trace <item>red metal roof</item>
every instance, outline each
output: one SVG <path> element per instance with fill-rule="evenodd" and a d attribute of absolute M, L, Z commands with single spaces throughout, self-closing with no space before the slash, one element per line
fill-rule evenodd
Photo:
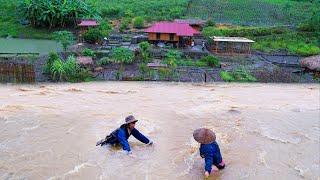
<path fill-rule="evenodd" d="M 177 35 L 178 36 L 193 36 L 197 34 L 200 34 L 200 32 L 194 29 L 188 24 L 184 23 L 170 22 L 157 22 L 152 26 L 146 29 L 145 28 L 145 32 L 152 33 L 173 33 Z"/>
<path fill-rule="evenodd" d="M 98 24 L 96 20 L 81 20 L 80 24 L 77 25 L 79 26 L 97 26 Z"/>

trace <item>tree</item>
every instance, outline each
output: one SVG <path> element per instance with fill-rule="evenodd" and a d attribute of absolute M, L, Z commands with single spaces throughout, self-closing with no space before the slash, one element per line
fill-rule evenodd
<path fill-rule="evenodd" d="M 73 36 L 72 32 L 68 31 L 56 31 L 55 33 L 54 31 L 54 36 L 55 40 L 61 43 L 63 47 L 64 51 L 65 52 L 72 43 L 74 39 L 74 34 Z"/>
<path fill-rule="evenodd" d="M 82 0 L 20 0 L 18 6 L 18 12 L 20 12 L 20 15 L 30 21 L 32 25 L 38 27 L 38 26 L 51 28 L 58 27 L 72 26 L 76 25 L 77 19 L 88 17 L 96 17 L 97 15 L 96 9 L 88 4 Z"/>

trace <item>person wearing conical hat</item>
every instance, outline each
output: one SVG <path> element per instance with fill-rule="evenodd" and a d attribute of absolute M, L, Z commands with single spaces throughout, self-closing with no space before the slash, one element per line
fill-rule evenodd
<path fill-rule="evenodd" d="M 136 129 L 135 126 L 135 125 L 138 120 L 136 120 L 134 116 L 131 115 L 125 118 L 125 123 L 121 125 L 118 129 L 115 130 L 104 139 L 101 140 L 96 143 L 96 146 L 101 145 L 101 146 L 109 144 L 113 145 L 118 144 L 120 144 L 125 152 L 128 154 L 132 154 L 130 146 L 128 142 L 128 138 L 132 135 L 138 140 L 148 145 L 152 145 L 154 143 Z"/>
<path fill-rule="evenodd" d="M 201 144 L 200 147 L 200 156 L 205 159 L 205 168 L 204 166 L 205 172 L 205 177 L 208 177 L 212 171 L 212 165 L 216 166 L 216 168 L 220 170 L 224 169 L 225 165 L 224 161 L 223 161 L 219 146 L 216 141 L 216 137 L 214 132 L 208 129 L 204 128 L 200 128 L 200 129 L 195 130 L 193 134 L 194 139 Z"/>

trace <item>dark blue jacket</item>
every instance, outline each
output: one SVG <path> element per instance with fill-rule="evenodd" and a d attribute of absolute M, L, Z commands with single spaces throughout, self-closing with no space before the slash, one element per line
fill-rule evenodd
<path fill-rule="evenodd" d="M 218 166 L 222 161 L 222 158 L 220 150 L 218 144 L 215 142 L 214 142 L 210 144 L 201 144 L 200 147 L 200 156 L 203 158 L 205 158 L 205 171 L 207 171 L 210 173 L 211 173 L 212 167 L 212 165 Z"/>
<path fill-rule="evenodd" d="M 112 132 L 108 137 L 109 137 L 107 141 L 108 143 L 113 144 L 120 143 L 122 146 L 123 150 L 127 151 L 131 151 L 130 146 L 128 142 L 128 138 L 132 135 L 137 139 L 143 143 L 147 144 L 151 141 L 149 139 L 142 134 L 136 129 L 133 129 L 130 135 L 125 124 L 124 123 L 121 127 Z"/>

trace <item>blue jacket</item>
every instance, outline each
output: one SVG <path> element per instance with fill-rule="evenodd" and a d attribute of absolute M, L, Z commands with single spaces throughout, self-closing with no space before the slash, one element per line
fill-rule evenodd
<path fill-rule="evenodd" d="M 203 158 L 205 158 L 205 171 L 207 171 L 210 173 L 211 173 L 212 167 L 212 165 L 218 166 L 218 164 L 222 162 L 222 158 L 221 153 L 219 147 L 219 145 L 215 142 L 214 142 L 210 144 L 201 144 L 200 147 L 200 156 Z"/>
<path fill-rule="evenodd" d="M 108 139 L 107 142 L 111 144 L 113 144 L 120 143 L 123 149 L 123 150 L 127 151 L 131 151 L 130 146 L 128 142 L 128 138 L 132 135 L 137 139 L 143 143 L 147 144 L 151 141 L 149 139 L 142 134 L 136 129 L 133 129 L 130 135 L 127 129 L 125 124 L 124 124 L 119 128 L 117 129 L 110 134 Z"/>

